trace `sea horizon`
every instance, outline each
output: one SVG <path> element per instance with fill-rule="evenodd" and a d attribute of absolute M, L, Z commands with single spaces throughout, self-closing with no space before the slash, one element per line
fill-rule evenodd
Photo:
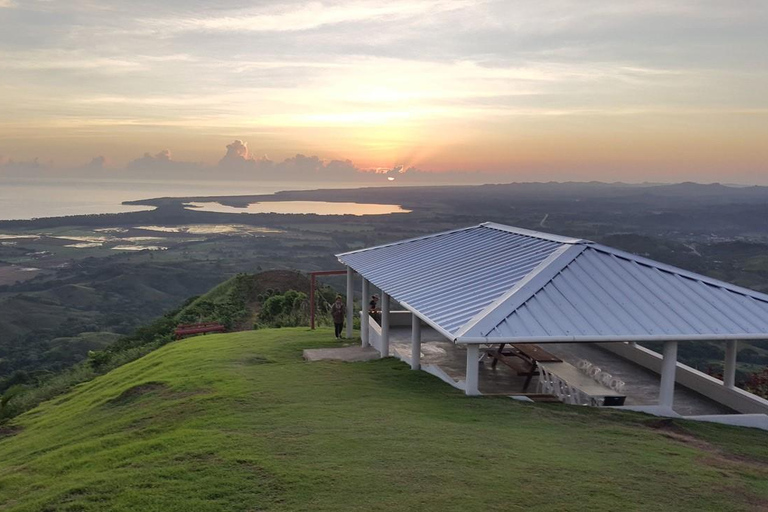
<path fill-rule="evenodd" d="M 6 178 L 0 184 L 0 220 L 26 220 L 77 215 L 112 214 L 152 210 L 151 206 L 127 205 L 123 202 L 163 197 L 250 195 L 272 194 L 286 190 L 308 190 L 334 188 L 358 188 L 365 185 L 355 184 L 311 182 L 280 182 L 258 183 L 247 181 L 220 181 L 196 180 L 181 182 L 177 180 L 123 180 L 61 179 L 57 178 L 43 179 Z"/>

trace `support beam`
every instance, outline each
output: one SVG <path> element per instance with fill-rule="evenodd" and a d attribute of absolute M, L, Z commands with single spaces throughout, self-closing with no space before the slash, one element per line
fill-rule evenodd
<path fill-rule="evenodd" d="M 382 291 L 381 296 L 381 357 L 384 358 L 389 356 L 389 344 L 390 322 L 390 298 L 388 294 Z"/>
<path fill-rule="evenodd" d="M 362 347 L 369 347 L 369 315 L 368 302 L 370 299 L 370 292 L 369 281 L 363 277 L 362 280 L 362 298 L 361 303 L 362 307 L 361 309 L 362 313 L 361 318 L 361 341 Z"/>
<path fill-rule="evenodd" d="M 660 388 L 658 406 L 673 408 L 674 396 L 675 378 L 677 359 L 677 341 L 665 341 L 663 347 L 663 358 L 662 363 Z"/>
<path fill-rule="evenodd" d="M 412 340 L 411 367 L 412 370 L 420 370 L 421 342 L 421 321 L 413 312 L 411 315 L 412 329 L 412 333 L 411 342 Z"/>
<path fill-rule="evenodd" d="M 726 342 L 726 344 L 723 378 L 723 385 L 730 388 L 735 388 L 735 375 L 737 362 L 738 344 L 738 340 L 730 340 Z"/>
<path fill-rule="evenodd" d="M 469 396 L 476 396 L 480 394 L 478 389 L 479 367 L 479 345 L 475 344 L 467 344 L 466 365 L 465 394 Z"/>
<path fill-rule="evenodd" d="M 310 327 L 313 331 L 315 328 L 315 291 L 316 281 L 315 274 L 310 274 L 310 295 L 309 299 L 310 305 Z"/>
<path fill-rule="evenodd" d="M 353 278 L 354 272 L 351 267 L 347 266 L 346 293 L 346 338 L 352 338 L 353 330 L 354 306 L 354 299 Z"/>

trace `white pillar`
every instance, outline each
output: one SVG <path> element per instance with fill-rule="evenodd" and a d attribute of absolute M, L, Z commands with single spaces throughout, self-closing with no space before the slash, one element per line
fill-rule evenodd
<path fill-rule="evenodd" d="M 369 346 L 369 315 L 368 302 L 370 298 L 369 295 L 369 281 L 363 277 L 362 280 L 362 294 L 361 337 L 362 347 L 366 347 Z"/>
<path fill-rule="evenodd" d="M 674 399 L 675 378 L 677 358 L 677 341 L 665 341 L 663 347 L 663 355 L 660 388 L 658 405 L 664 407 L 668 407 L 672 408 Z"/>
<path fill-rule="evenodd" d="M 421 320 L 413 313 L 411 314 L 412 326 L 412 342 L 411 365 L 412 370 L 420 370 L 421 342 Z"/>
<path fill-rule="evenodd" d="M 389 356 L 389 342 L 390 320 L 390 298 L 388 294 L 382 291 L 381 298 L 381 357 L 384 358 Z"/>
<path fill-rule="evenodd" d="M 476 344 L 467 344 L 467 352 L 465 386 L 465 394 L 469 396 L 475 396 L 480 394 L 478 388 L 479 366 L 479 346 Z"/>
<path fill-rule="evenodd" d="M 353 332 L 354 304 L 353 275 L 353 269 L 347 265 L 347 275 L 346 290 L 347 294 L 346 313 L 346 338 L 352 338 Z"/>
<path fill-rule="evenodd" d="M 738 344 L 737 340 L 728 340 L 726 344 L 723 379 L 724 386 L 731 388 L 735 387 L 735 375 L 737 360 Z"/>

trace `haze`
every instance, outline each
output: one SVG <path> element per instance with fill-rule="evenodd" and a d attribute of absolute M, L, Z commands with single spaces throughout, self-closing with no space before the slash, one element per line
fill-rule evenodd
<path fill-rule="evenodd" d="M 685 181 L 768 184 L 768 58 L 768 2 L 654 1 L 633 2 L 587 1 L 342 1 L 68 0 L 0 0 L 0 175 L 182 177 L 191 172 L 212 177 L 293 170 L 298 180 L 304 170 L 343 178 L 360 171 L 409 169 L 416 175 L 466 181 L 463 171 L 480 172 L 480 181 L 581 180 L 624 181 Z"/>

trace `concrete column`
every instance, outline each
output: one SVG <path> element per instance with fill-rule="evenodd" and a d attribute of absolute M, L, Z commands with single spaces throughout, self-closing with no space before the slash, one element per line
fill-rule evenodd
<path fill-rule="evenodd" d="M 362 280 L 362 293 L 361 338 L 362 347 L 366 347 L 369 346 L 369 313 L 368 304 L 370 297 L 370 292 L 369 281 L 363 277 Z"/>
<path fill-rule="evenodd" d="M 347 295 L 346 310 L 346 338 L 352 338 L 353 330 L 354 306 L 354 298 L 353 279 L 354 273 L 351 267 L 347 266 L 347 270 L 346 291 Z"/>
<path fill-rule="evenodd" d="M 674 399 L 675 378 L 677 358 L 677 341 L 665 341 L 663 347 L 663 355 L 660 388 L 658 405 L 664 407 L 668 407 L 672 408 Z"/>
<path fill-rule="evenodd" d="M 412 325 L 412 342 L 411 365 L 412 370 L 420 370 L 421 341 L 421 319 L 412 313 L 411 315 Z"/>
<path fill-rule="evenodd" d="M 735 388 L 735 376 L 737 360 L 738 344 L 738 340 L 726 340 L 725 360 L 724 363 L 723 380 L 724 386 L 731 388 Z"/>
<path fill-rule="evenodd" d="M 388 294 L 382 291 L 381 296 L 381 357 L 384 358 L 389 356 L 389 342 L 390 320 L 390 298 Z"/>
<path fill-rule="evenodd" d="M 476 344 L 468 344 L 467 346 L 466 363 L 465 394 L 469 396 L 476 396 L 480 394 L 478 389 L 479 367 L 479 346 Z"/>

